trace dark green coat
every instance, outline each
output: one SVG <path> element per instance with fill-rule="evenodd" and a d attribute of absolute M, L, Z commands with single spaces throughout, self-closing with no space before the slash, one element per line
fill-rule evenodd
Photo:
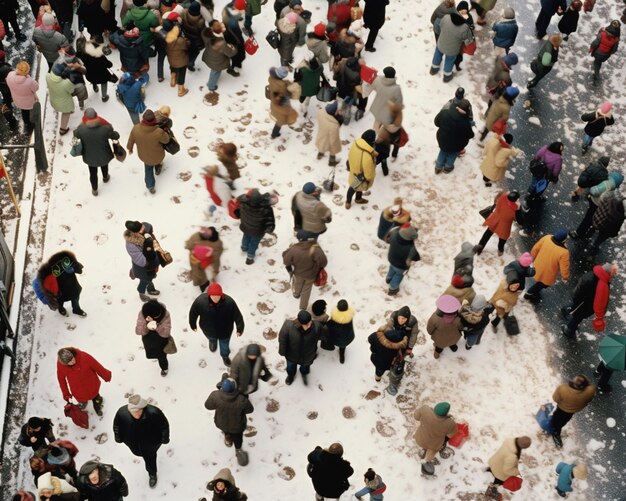
<path fill-rule="evenodd" d="M 317 69 L 313 69 L 307 66 L 303 66 L 303 67 L 299 69 L 302 78 L 300 82 L 302 90 L 302 96 L 305 97 L 315 96 L 320 88 L 320 78 L 323 72 L 323 68 L 319 65 Z"/>

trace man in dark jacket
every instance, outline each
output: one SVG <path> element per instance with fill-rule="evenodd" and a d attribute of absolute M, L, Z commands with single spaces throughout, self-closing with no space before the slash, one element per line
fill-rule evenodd
<path fill-rule="evenodd" d="M 149 475 L 149 485 L 152 489 L 157 484 L 157 452 L 162 444 L 168 444 L 170 440 L 169 433 L 169 423 L 162 411 L 157 407 L 149 404 L 140 395 L 136 394 L 130 397 L 127 405 L 121 406 L 114 417 L 113 429 L 116 443 L 125 443 L 134 455 L 142 457 L 145 463 L 145 467 Z"/>
<path fill-rule="evenodd" d="M 293 280 L 291 285 L 293 296 L 299 299 L 299 308 L 302 310 L 307 309 L 313 284 L 320 270 L 327 266 L 328 261 L 326 256 L 320 245 L 316 242 L 314 237 L 310 237 L 307 231 L 300 229 L 297 233 L 298 243 L 293 245 L 283 252 L 283 262 Z"/>
<path fill-rule="evenodd" d="M 141 71 L 147 72 L 150 49 L 143 42 L 138 28 L 132 25 L 126 26 L 126 31 L 120 30 L 110 34 L 110 41 L 116 46 L 119 51 L 122 68 L 123 71 L 135 74 Z"/>
<path fill-rule="evenodd" d="M 205 408 L 209 410 L 215 410 L 214 421 L 216 427 L 222 431 L 225 436 L 224 440 L 227 447 L 235 446 L 236 458 L 240 466 L 246 466 L 248 463 L 248 453 L 242 449 L 243 435 L 247 425 L 247 419 L 246 415 L 252 413 L 254 409 L 249 399 L 238 391 L 237 384 L 233 379 L 227 378 L 221 382 L 221 388 L 212 392 L 208 397 L 205 403 Z"/>
<path fill-rule="evenodd" d="M 129 492 L 128 486 L 126 480 L 120 472 L 111 465 L 101 463 L 96 460 L 89 460 L 80 469 L 76 487 L 81 495 L 81 499 L 89 501 L 122 501 L 122 498 L 128 496 Z"/>
<path fill-rule="evenodd" d="M 326 497 L 338 499 L 350 486 L 348 479 L 354 472 L 349 462 L 342 458 L 343 452 L 342 444 L 334 443 L 327 449 L 322 449 L 319 445 L 307 456 L 308 462 L 307 472 L 312 480 L 316 495 L 316 501 L 323 501 Z"/>
<path fill-rule="evenodd" d="M 257 344 L 253 343 L 241 349 L 233 359 L 230 371 L 230 377 L 236 382 L 240 392 L 246 396 L 258 390 L 259 379 L 266 382 L 273 377 L 267 366 L 261 352 L 261 347 Z"/>
<path fill-rule="evenodd" d="M 256 251 L 263 236 L 267 233 L 272 233 L 275 228 L 275 220 L 272 206 L 274 202 L 269 193 L 261 194 L 258 189 L 251 189 L 237 198 L 239 203 L 238 214 L 240 218 L 240 229 L 243 233 L 241 244 L 241 250 L 247 253 L 246 264 L 249 265 L 253 264 Z"/>
<path fill-rule="evenodd" d="M 463 150 L 474 135 L 468 113 L 471 108 L 470 102 L 463 98 L 458 105 L 444 108 L 438 113 L 434 120 L 434 124 L 438 127 L 437 136 L 437 140 L 440 150 L 437 158 L 435 162 L 435 173 L 438 174 L 442 172 L 449 173 L 454 169 L 454 163 L 459 152 Z"/>
<path fill-rule="evenodd" d="M 615 119 L 611 113 L 612 105 L 609 101 L 605 101 L 597 111 L 583 114 L 580 119 L 587 123 L 586 124 L 584 130 L 584 135 L 582 145 L 582 155 L 586 154 L 594 139 L 602 134 L 607 126 L 614 125 Z"/>
<path fill-rule="evenodd" d="M 575 338 L 577 328 L 583 320 L 595 314 L 592 326 L 596 332 L 603 332 L 606 326 L 604 319 L 610 295 L 610 283 L 618 268 L 609 262 L 602 265 L 595 265 L 592 270 L 582 276 L 574 289 L 570 305 L 561 308 L 561 312 L 568 321 L 566 325 L 562 326 L 561 331 L 566 337 Z"/>
<path fill-rule="evenodd" d="M 285 381 L 287 385 L 291 385 L 295 378 L 298 365 L 300 365 L 300 371 L 304 384 L 308 386 L 308 381 L 307 376 L 310 371 L 310 367 L 317 355 L 318 342 L 320 338 L 322 327 L 319 322 L 312 320 L 311 314 L 305 310 L 301 310 L 298 314 L 296 319 L 289 319 L 285 320 L 279 333 L 279 355 L 286 357 L 286 365 L 287 377 Z"/>
<path fill-rule="evenodd" d="M 388 252 L 389 269 L 385 281 L 389 286 L 388 295 L 393 296 L 399 292 L 399 286 L 404 276 L 408 271 L 412 263 L 420 260 L 420 256 L 415 246 L 415 241 L 418 236 L 417 228 L 413 227 L 410 223 L 406 223 L 400 227 L 393 228 L 387 235 L 386 239 L 390 244 Z"/>
<path fill-rule="evenodd" d="M 543 38 L 546 34 L 547 29 L 550 23 L 552 17 L 556 14 L 562 15 L 567 8 L 566 0 L 541 0 L 541 9 L 535 23 L 536 29 L 536 37 L 539 39 Z"/>
<path fill-rule="evenodd" d="M 215 352 L 219 341 L 220 354 L 226 367 L 231 365 L 229 344 L 234 325 L 238 337 L 242 335 L 244 330 L 244 322 L 242 314 L 233 298 L 223 293 L 222 287 L 216 282 L 211 282 L 205 293 L 201 293 L 192 304 L 189 313 L 189 326 L 195 332 L 199 323 L 200 328 L 209 341 L 210 351 Z"/>
<path fill-rule="evenodd" d="M 18 441 L 23 446 L 30 447 L 35 451 L 47 445 L 47 443 L 56 441 L 53 431 L 53 425 L 50 419 L 37 417 L 31 417 L 26 424 L 22 426 Z"/>
<path fill-rule="evenodd" d="M 598 160 L 590 162 L 588 166 L 583 171 L 578 178 L 576 191 L 572 192 L 571 197 L 572 201 L 578 201 L 581 195 L 584 191 L 604 181 L 608 178 L 608 166 L 610 162 L 610 157 L 605 156 L 598 158 Z M 569 235 L 574 238 L 578 238 L 578 234 L 572 234 L 573 232 Z M 590 220 L 589 225 L 592 224 Z"/>
<path fill-rule="evenodd" d="M 385 23 L 386 18 L 385 11 L 386 5 L 389 5 L 389 0 L 365 0 L 365 8 L 363 14 L 364 27 L 370 30 L 369 32 L 367 40 L 365 44 L 365 51 L 374 52 L 376 51 L 374 44 L 379 31 Z"/>
<path fill-rule="evenodd" d="M 601 28 L 588 50 L 594 59 L 594 84 L 597 84 L 600 78 L 599 73 L 602 64 L 610 58 L 618 49 L 620 36 L 620 23 L 618 20 L 614 20 L 605 28 Z"/>
<path fill-rule="evenodd" d="M 597 255 L 600 245 L 609 238 L 617 236 L 625 219 L 625 208 L 626 200 L 619 195 L 613 192 L 608 192 L 599 198 L 598 208 L 594 214 L 592 222 L 593 226 L 598 232 L 589 250 L 590 255 Z"/>
<path fill-rule="evenodd" d="M 550 72 L 554 65 L 558 60 L 559 50 L 562 40 L 561 36 L 557 34 L 550 36 L 548 40 L 543 44 L 536 58 L 530 64 L 531 69 L 535 76 L 534 78 L 528 81 L 527 86 L 528 89 L 534 88 L 538 83 L 542 79 Z"/>
<path fill-rule="evenodd" d="M 120 136 L 107 121 L 99 117 L 94 108 L 86 108 L 82 122 L 74 131 L 74 135 L 82 144 L 82 156 L 84 163 L 89 167 L 90 180 L 92 191 L 92 195 L 97 196 L 98 192 L 98 166 L 101 169 L 104 183 L 108 182 L 110 178 L 108 168 L 108 164 L 114 157 L 109 140 L 118 140 Z"/>

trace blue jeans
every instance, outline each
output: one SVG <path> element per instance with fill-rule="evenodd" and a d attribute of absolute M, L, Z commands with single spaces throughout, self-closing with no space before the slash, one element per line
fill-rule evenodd
<path fill-rule="evenodd" d="M 156 166 L 152 165 L 144 164 L 145 166 L 145 175 L 144 177 L 146 188 L 151 189 L 149 188 L 154 188 L 156 182 L 155 180 L 154 167 Z"/>
<path fill-rule="evenodd" d="M 447 171 L 451 171 L 454 167 L 454 163 L 459 152 L 448 152 L 440 150 L 436 160 L 436 169 L 443 169 Z"/>
<path fill-rule="evenodd" d="M 587 147 L 592 145 L 593 141 L 594 138 L 586 134 L 584 134 L 583 141 L 583 146 L 587 146 Z"/>
<path fill-rule="evenodd" d="M 226 338 L 214 338 L 207 336 L 206 336 L 209 340 L 211 342 L 217 342 L 219 345 L 220 356 L 223 357 L 228 357 L 230 353 L 230 349 L 229 345 L 230 341 L 230 337 Z"/>
<path fill-rule="evenodd" d="M 248 29 L 250 29 L 252 25 L 252 18 L 253 18 L 252 14 L 246 13 L 244 19 L 244 27 Z"/>
<path fill-rule="evenodd" d="M 254 237 L 244 234 L 242 238 L 241 247 L 242 251 L 247 252 L 247 257 L 252 259 L 255 255 L 257 249 L 261 240 L 261 237 Z"/>
<path fill-rule="evenodd" d="M 131 120 L 133 123 L 135 125 L 140 123 L 140 118 L 138 113 L 128 108 L 127 109 L 127 110 L 131 119 Z"/>
<path fill-rule="evenodd" d="M 398 268 L 391 264 L 390 263 L 388 272 L 385 280 L 388 280 L 390 289 L 397 290 L 401 282 L 404 277 L 405 270 Z"/>
<path fill-rule="evenodd" d="M 540 295 L 540 292 L 544 289 L 549 287 L 549 286 L 542 283 L 543 282 L 536 281 L 532 286 L 528 288 L 526 293 L 530 295 Z"/>
<path fill-rule="evenodd" d="M 217 89 L 217 83 L 221 75 L 222 70 L 215 70 L 211 69 L 210 72 L 209 79 L 207 84 L 209 91 L 213 91 Z"/>
<path fill-rule="evenodd" d="M 295 376 L 297 370 L 298 364 L 294 362 L 287 360 L 286 361 L 286 371 L 289 376 Z M 310 370 L 310 364 L 308 365 L 300 365 L 300 374 L 305 375 L 309 374 Z"/>
<path fill-rule="evenodd" d="M 445 55 L 445 59 L 443 54 L 436 46 L 432 61 L 432 67 L 439 68 L 443 58 L 444 62 L 444 66 L 443 70 L 445 75 L 451 75 L 457 55 Z"/>
<path fill-rule="evenodd" d="M 384 497 L 383 494 L 372 494 L 370 493 L 374 491 L 369 487 L 365 487 L 355 493 L 355 496 L 362 497 L 368 494 L 370 494 L 370 501 L 383 501 Z"/>

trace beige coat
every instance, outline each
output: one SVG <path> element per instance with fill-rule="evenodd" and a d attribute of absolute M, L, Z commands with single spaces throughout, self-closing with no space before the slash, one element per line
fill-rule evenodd
<path fill-rule="evenodd" d="M 414 418 L 421 423 L 414 435 L 415 440 L 418 446 L 426 450 L 437 451 L 443 446 L 445 437 L 451 437 L 457 432 L 457 425 L 453 418 L 449 416 L 437 416 L 431 407 L 423 405 L 415 411 Z"/>
<path fill-rule="evenodd" d="M 213 241 L 206 240 L 201 238 L 200 232 L 195 232 L 185 243 L 185 249 L 190 250 L 189 257 L 191 272 L 191 277 L 194 286 L 200 286 L 208 281 L 208 277 L 205 269 L 203 269 L 197 259 L 193 256 L 191 252 L 197 244 L 212 248 L 213 252 L 211 256 L 212 260 L 210 267 L 213 273 L 213 278 L 215 278 L 219 272 L 221 255 L 223 251 L 223 244 L 221 240 Z"/>
<path fill-rule="evenodd" d="M 141 161 L 148 165 L 157 165 L 161 163 L 165 156 L 164 145 L 168 143 L 170 139 L 169 135 L 156 125 L 153 126 L 140 123 L 133 126 L 127 142 L 127 149 L 132 150 L 137 144 L 137 153 Z"/>
<path fill-rule="evenodd" d="M 431 337 L 435 346 L 439 348 L 449 347 L 456 344 L 461 337 L 461 333 L 462 325 L 460 317 L 457 316 L 451 323 L 445 323 L 442 316 L 441 318 L 435 311 L 431 316 L 427 324 L 427 331 Z"/>
<path fill-rule="evenodd" d="M 294 124 L 299 114 L 291 107 L 290 100 L 284 100 L 289 97 L 287 87 L 292 83 L 287 80 L 283 80 L 270 76 L 268 79 L 271 105 L 270 112 L 273 119 L 278 126 L 289 125 Z"/>
<path fill-rule="evenodd" d="M 487 142 L 484 151 L 484 159 L 480 166 L 481 171 L 483 175 L 492 181 L 499 181 L 503 178 L 510 161 L 513 158 L 519 153 L 518 149 L 510 147 L 503 147 L 500 140 L 499 136 L 493 135 Z"/>
<path fill-rule="evenodd" d="M 335 155 L 341 152 L 341 141 L 339 131 L 340 125 L 333 115 L 329 115 L 323 108 L 319 110 L 317 117 L 318 125 L 318 131 L 316 141 L 316 147 L 320 153 L 328 153 L 331 155 Z"/>
<path fill-rule="evenodd" d="M 497 100 L 493 102 L 486 115 L 485 122 L 485 127 L 490 131 L 497 120 L 501 118 L 506 122 L 508 120 L 511 107 L 510 103 L 509 103 L 504 96 L 500 96 Z"/>
<path fill-rule="evenodd" d="M 496 291 L 489 301 L 495 308 L 498 316 L 503 317 L 506 313 L 510 313 L 517 302 L 522 290 L 512 292 L 508 289 L 508 285 L 506 279 L 503 279 L 500 283 Z"/>
<path fill-rule="evenodd" d="M 503 444 L 493 456 L 489 459 L 488 463 L 492 473 L 499 480 L 504 481 L 510 477 L 519 475 L 517 449 L 515 442 L 515 438 L 510 438 L 505 440 Z"/>

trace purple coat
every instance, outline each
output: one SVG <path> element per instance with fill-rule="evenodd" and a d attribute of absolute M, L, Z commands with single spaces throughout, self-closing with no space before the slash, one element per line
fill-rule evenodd
<path fill-rule="evenodd" d="M 10 71 L 6 78 L 6 82 L 16 106 L 20 109 L 27 110 L 31 110 L 33 107 L 36 100 L 36 93 L 39 88 L 38 84 L 34 79 L 29 76 L 17 75 L 15 71 Z"/>
<path fill-rule="evenodd" d="M 535 155 L 534 159 L 540 159 L 544 161 L 547 167 L 549 174 L 549 180 L 556 183 L 562 168 L 562 158 L 561 154 L 553 152 L 547 149 L 549 145 L 544 145 L 539 149 Z"/>

